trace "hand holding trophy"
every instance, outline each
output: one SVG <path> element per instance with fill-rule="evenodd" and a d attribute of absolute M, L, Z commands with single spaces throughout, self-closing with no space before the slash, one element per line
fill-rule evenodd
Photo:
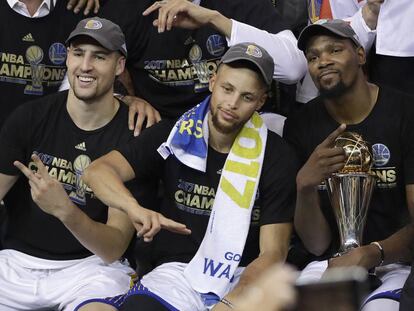
<path fill-rule="evenodd" d="M 340 171 L 332 174 L 326 181 L 329 198 L 334 211 L 340 236 L 340 249 L 336 256 L 344 254 L 351 249 L 362 245 L 362 237 L 365 225 L 368 208 L 374 187 L 376 183 L 376 176 L 370 172 L 373 159 L 371 146 L 359 134 L 352 132 L 345 132 L 336 138 L 335 143 L 335 147 L 342 147 L 346 155 L 345 167 Z"/>

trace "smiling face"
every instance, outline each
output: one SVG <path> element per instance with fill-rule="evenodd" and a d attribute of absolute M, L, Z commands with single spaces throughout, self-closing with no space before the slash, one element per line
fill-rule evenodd
<path fill-rule="evenodd" d="M 343 94 L 353 86 L 362 72 L 361 66 L 365 63 L 365 53 L 362 47 L 355 47 L 351 40 L 325 35 L 319 35 L 310 39 L 305 52 L 308 63 L 309 72 L 315 84 L 319 90 L 322 96 L 331 97 L 339 96 Z"/>
<path fill-rule="evenodd" d="M 212 93 L 210 107 L 211 122 L 216 130 L 224 134 L 237 133 L 247 120 L 248 121 L 254 112 L 262 107 L 267 97 L 267 89 L 260 77 L 255 71 L 247 68 L 234 68 L 226 64 L 222 64 L 219 69 L 216 75 L 211 78 L 210 83 L 210 90 Z"/>
<path fill-rule="evenodd" d="M 99 99 L 113 92 L 113 84 L 116 76 L 123 72 L 125 65 L 125 59 L 119 52 L 112 52 L 99 45 L 95 40 L 87 37 L 80 37 L 72 41 L 68 50 L 68 55 L 66 63 L 69 83 L 74 94 L 77 98 L 86 102 Z"/>

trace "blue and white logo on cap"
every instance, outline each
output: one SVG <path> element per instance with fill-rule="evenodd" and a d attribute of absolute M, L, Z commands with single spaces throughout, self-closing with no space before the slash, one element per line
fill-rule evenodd
<path fill-rule="evenodd" d="M 391 154 L 389 148 L 385 145 L 381 143 L 377 143 L 372 146 L 374 162 L 375 167 L 380 167 L 386 165 L 389 161 L 391 157 Z"/>
<path fill-rule="evenodd" d="M 103 26 L 101 22 L 97 20 L 92 20 L 94 19 L 90 20 L 89 20 L 86 24 L 84 28 L 87 29 L 91 29 L 96 30 L 102 28 Z"/>

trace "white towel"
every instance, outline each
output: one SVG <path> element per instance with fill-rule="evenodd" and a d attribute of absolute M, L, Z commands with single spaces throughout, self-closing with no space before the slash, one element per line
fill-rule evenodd
<path fill-rule="evenodd" d="M 201 293 L 213 293 L 221 298 L 227 293 L 229 284 L 241 258 L 250 226 L 251 212 L 255 199 L 260 177 L 267 137 L 267 129 L 259 114 L 255 112 L 239 133 L 234 142 L 225 163 L 215 198 L 207 229 L 203 240 L 196 254 L 186 268 L 184 274 L 186 278 L 195 290 Z M 170 134 L 168 140 L 159 149 L 160 153 L 167 157 L 170 152 L 174 154 L 179 161 L 191 167 L 205 172 L 207 159 L 208 133 L 208 108 L 210 97 L 185 114 L 177 123 Z M 197 124 L 203 128 L 195 129 Z"/>

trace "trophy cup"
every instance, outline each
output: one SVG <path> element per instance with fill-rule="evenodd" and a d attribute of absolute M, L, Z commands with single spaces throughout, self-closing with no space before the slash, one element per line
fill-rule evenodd
<path fill-rule="evenodd" d="M 345 132 L 335 140 L 335 147 L 342 147 L 346 155 L 346 162 L 344 168 L 340 171 L 331 175 L 326 181 L 329 199 L 333 208 L 340 236 L 340 247 L 339 252 L 334 256 L 339 256 L 345 253 L 351 249 L 362 245 L 362 236 L 365 225 L 368 208 L 374 187 L 376 183 L 376 176 L 370 172 L 373 158 L 372 154 L 371 147 L 359 134 L 351 132 Z"/>
<path fill-rule="evenodd" d="M 208 68 L 208 64 L 206 60 L 202 60 L 202 51 L 199 45 L 195 44 L 194 44 L 190 50 L 189 54 L 189 58 L 195 70 L 195 72 L 200 82 L 195 84 L 195 91 L 198 92 L 204 91 L 208 86 L 209 81 L 210 77 L 210 73 Z"/>
<path fill-rule="evenodd" d="M 29 47 L 26 51 L 26 58 L 30 64 L 31 70 L 31 76 L 32 84 L 25 85 L 24 94 L 35 95 L 43 95 L 43 88 L 42 84 L 45 67 L 45 65 L 40 63 L 43 59 L 43 50 L 39 47 L 34 45 Z"/>

